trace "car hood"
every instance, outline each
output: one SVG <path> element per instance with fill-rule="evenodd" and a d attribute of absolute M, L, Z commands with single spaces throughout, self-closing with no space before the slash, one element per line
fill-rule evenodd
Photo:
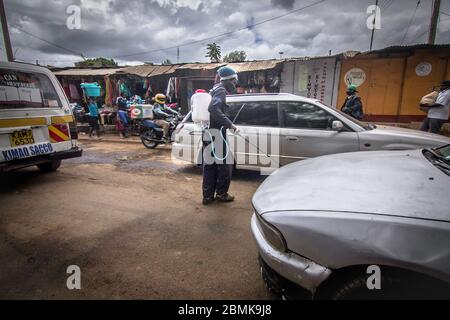
<path fill-rule="evenodd" d="M 377 214 L 446 221 L 450 221 L 450 177 L 430 163 L 422 154 L 421 150 L 409 151 L 376 151 L 347 153 L 325 156 L 297 162 L 280 169 L 270 176 L 259 188 L 253 198 L 253 204 L 257 212 L 261 214 L 277 211 L 315 211 L 336 212 L 352 212 Z"/>
<path fill-rule="evenodd" d="M 380 125 L 377 125 L 375 129 L 366 131 L 364 132 L 373 135 L 388 135 L 392 137 L 395 136 L 399 139 L 406 138 L 409 142 L 413 142 L 419 144 L 434 146 L 442 146 L 450 143 L 450 138 L 437 134 L 430 133 L 412 129 Z"/>

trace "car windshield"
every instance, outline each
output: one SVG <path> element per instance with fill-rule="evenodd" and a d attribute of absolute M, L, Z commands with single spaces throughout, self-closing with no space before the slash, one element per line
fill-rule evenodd
<path fill-rule="evenodd" d="M 318 101 L 318 104 L 327 108 L 329 108 L 337 112 L 344 117 L 350 121 L 354 123 L 365 130 L 372 130 L 376 128 L 376 125 L 371 123 L 360 121 L 350 116 L 339 110 L 320 101 Z"/>
<path fill-rule="evenodd" d="M 423 154 L 427 160 L 428 160 L 434 165 L 445 173 L 450 176 L 450 144 L 447 145 L 439 148 L 429 149 L 423 149 Z"/>
<path fill-rule="evenodd" d="M 42 108 L 57 108 L 62 106 L 57 93 L 51 81 L 46 75 L 39 73 L 19 71 L 10 69 L 0 69 L 0 109 Z"/>

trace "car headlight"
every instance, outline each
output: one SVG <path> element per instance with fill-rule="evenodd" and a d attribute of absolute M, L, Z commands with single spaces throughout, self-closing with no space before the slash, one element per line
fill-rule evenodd
<path fill-rule="evenodd" d="M 255 211 L 255 214 L 259 223 L 258 222 L 258 226 L 261 232 L 264 236 L 265 238 L 273 247 L 282 252 L 286 252 L 287 251 L 287 247 L 286 242 L 280 231 L 279 231 L 272 225 L 263 219 L 261 215 Z"/>

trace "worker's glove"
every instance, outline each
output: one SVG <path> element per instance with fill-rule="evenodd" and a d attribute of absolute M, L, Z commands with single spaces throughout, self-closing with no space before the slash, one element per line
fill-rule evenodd
<path fill-rule="evenodd" d="M 233 134 L 237 135 L 239 133 L 239 129 L 235 126 L 233 126 L 230 130 Z"/>

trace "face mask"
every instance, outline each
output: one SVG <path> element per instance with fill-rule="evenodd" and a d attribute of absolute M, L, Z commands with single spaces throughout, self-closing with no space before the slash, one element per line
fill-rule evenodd
<path fill-rule="evenodd" d="M 236 87 L 234 83 L 234 81 L 225 81 L 224 83 L 224 87 L 229 94 L 235 94 L 237 92 Z"/>

